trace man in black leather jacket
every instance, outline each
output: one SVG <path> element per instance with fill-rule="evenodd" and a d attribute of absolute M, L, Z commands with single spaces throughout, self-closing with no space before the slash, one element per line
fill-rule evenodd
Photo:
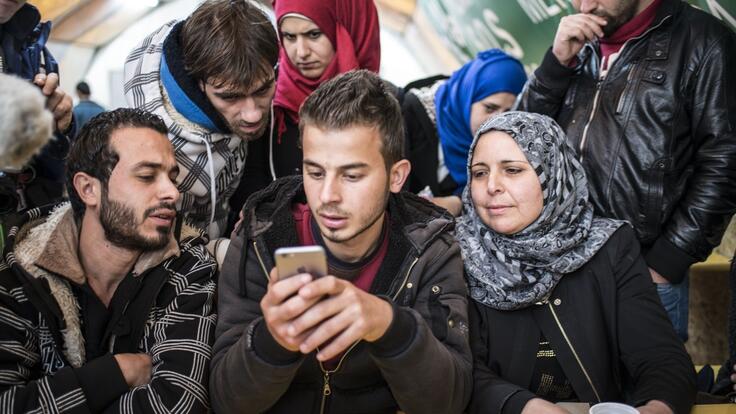
<path fill-rule="evenodd" d="M 679 0 L 573 0 L 572 4 L 579 13 L 562 18 L 553 45 L 523 91 L 517 109 L 546 114 L 555 118 L 579 152 L 589 180 L 591 199 L 598 215 L 631 221 L 643 248 L 649 269 L 667 311 L 681 337 L 687 339 L 687 270 L 691 264 L 705 259 L 719 242 L 730 218 L 736 210 L 736 34 L 716 18 Z"/>

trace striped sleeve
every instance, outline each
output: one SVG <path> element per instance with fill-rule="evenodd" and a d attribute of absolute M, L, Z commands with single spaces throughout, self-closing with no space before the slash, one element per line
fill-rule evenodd
<path fill-rule="evenodd" d="M 24 292 L 22 287 L 8 283 L 0 283 L 0 413 L 65 413 L 88 412 L 85 396 L 72 367 L 65 367 L 60 369 L 52 376 L 39 375 L 39 367 L 43 364 L 60 366 L 63 364 L 53 352 L 42 356 L 40 342 L 50 340 L 34 333 L 38 330 L 43 330 L 44 326 L 36 326 L 42 319 L 37 317 Z M 0 270 L 0 281 L 10 280 L 9 269 L 3 264 L 4 270 Z"/>
<path fill-rule="evenodd" d="M 209 370 L 216 319 L 214 304 L 216 263 L 201 244 L 183 252 L 181 257 L 165 265 L 170 275 L 166 288 L 172 298 L 166 306 L 153 308 L 150 320 L 145 329 L 142 351 L 151 355 L 153 366 L 151 381 L 147 384 L 133 389 L 124 395 L 109 408 L 106 412 L 127 413 L 161 413 L 165 412 L 188 413 L 208 412 L 209 408 L 208 387 Z"/>

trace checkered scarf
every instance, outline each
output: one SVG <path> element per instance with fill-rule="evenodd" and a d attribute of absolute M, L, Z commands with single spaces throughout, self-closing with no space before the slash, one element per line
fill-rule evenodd
<path fill-rule="evenodd" d="M 181 194 L 179 209 L 186 214 L 187 222 L 208 232 L 210 237 L 218 237 L 222 235 L 228 218 L 229 206 L 228 201 L 237 188 L 242 174 L 247 153 L 247 143 L 234 134 L 211 131 L 204 128 L 187 119 L 175 109 L 162 83 L 160 73 L 164 42 L 177 21 L 171 21 L 148 36 L 126 58 L 124 77 L 125 82 L 124 86 L 126 98 L 130 106 L 146 110 L 162 117 L 169 130 L 168 136 L 173 145 L 180 172 L 178 179 L 178 187 Z"/>
<path fill-rule="evenodd" d="M 588 201 L 587 181 L 583 168 L 560 127 L 549 117 L 537 114 L 520 112 L 507 112 L 489 120 L 480 127 L 470 148 L 468 160 L 468 176 L 472 177 L 470 173 L 470 163 L 479 137 L 485 133 L 494 130 L 506 132 L 516 141 L 539 178 L 543 193 L 543 208 L 539 217 L 525 229 L 512 235 L 499 234 L 483 223 L 475 211 L 471 197 L 471 185 L 466 186 L 462 196 L 465 213 L 458 221 L 456 234 L 462 251 L 471 297 L 478 302 L 498 310 L 513 310 L 522 308 L 546 299 L 564 274 L 573 272 L 589 261 L 623 222 L 608 219 L 594 218 L 592 205 Z"/>

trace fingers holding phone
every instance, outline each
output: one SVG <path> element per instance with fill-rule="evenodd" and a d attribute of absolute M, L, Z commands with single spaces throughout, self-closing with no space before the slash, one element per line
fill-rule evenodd
<path fill-rule="evenodd" d="M 320 347 L 317 357 L 320 361 L 326 361 L 345 351 L 357 341 L 364 340 L 371 342 L 378 340 L 385 334 L 393 319 L 393 308 L 389 302 L 362 290 L 348 281 L 331 276 L 327 276 L 314 281 L 299 289 L 299 296 L 307 300 L 322 299 L 291 323 L 290 333 L 304 338 L 299 350 L 306 354 Z"/>
<path fill-rule="evenodd" d="M 268 329 L 276 341 L 285 348 L 292 351 L 298 351 L 303 335 L 297 335 L 289 334 L 290 323 L 322 298 L 305 298 L 297 294 L 300 289 L 316 278 L 325 275 L 327 271 L 326 256 L 323 248 L 319 246 L 301 246 L 276 249 L 275 255 L 276 267 L 272 269 L 266 294 L 262 299 L 260 304 Z"/>
<path fill-rule="evenodd" d="M 278 270 L 274 267 L 271 272 L 267 291 L 261 300 L 260 305 L 267 328 L 275 340 L 283 347 L 291 351 L 299 351 L 300 341 L 287 333 L 291 321 L 315 302 L 307 301 L 297 295 L 299 289 L 312 281 L 312 276 L 308 274 L 301 274 L 282 280 L 278 280 Z"/>

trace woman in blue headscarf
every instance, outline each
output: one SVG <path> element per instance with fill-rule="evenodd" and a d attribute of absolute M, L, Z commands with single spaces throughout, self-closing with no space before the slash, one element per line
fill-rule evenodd
<path fill-rule="evenodd" d="M 407 158 L 412 162 L 412 171 L 407 184 L 407 190 L 430 197 L 434 202 L 456 215 L 460 213 L 462 205 L 459 197 L 467 181 L 465 165 L 469 148 L 475 132 L 482 122 L 494 115 L 509 110 L 523 87 L 527 77 L 522 64 L 516 59 L 499 49 L 491 49 L 478 53 L 477 57 L 460 68 L 449 79 L 444 76 L 437 76 L 413 82 L 406 86 L 402 109 L 405 122 L 407 145 Z"/>

